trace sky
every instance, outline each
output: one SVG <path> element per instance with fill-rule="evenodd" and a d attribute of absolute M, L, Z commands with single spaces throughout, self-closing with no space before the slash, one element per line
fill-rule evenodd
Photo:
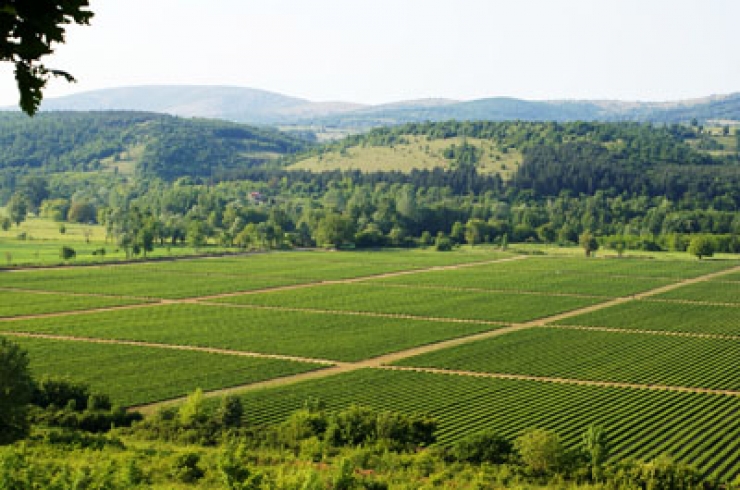
<path fill-rule="evenodd" d="M 578 99 L 673 100 L 740 91 L 740 0 L 124 0 L 91 0 L 92 26 L 69 26 L 66 43 L 44 60 L 49 67 L 67 70 L 79 80 L 75 85 L 60 81 L 51 83 L 46 93 L 48 97 L 109 87 L 162 84 L 229 85 L 263 89 L 317 101 L 347 101 L 363 103 L 381 103 L 411 99 L 437 97 L 465 100 L 496 96 L 509 96 L 529 99 Z M 18 100 L 11 64 L 0 62 L 0 105 L 13 105 Z"/>

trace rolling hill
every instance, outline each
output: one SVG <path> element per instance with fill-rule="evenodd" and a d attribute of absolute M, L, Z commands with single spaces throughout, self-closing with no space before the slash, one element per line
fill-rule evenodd
<path fill-rule="evenodd" d="M 57 112 L 39 114 L 33 118 L 17 113 L 0 113 L 0 176 L 20 175 L 31 172 L 40 173 L 79 171 L 105 171 L 156 176 L 167 179 L 173 179 L 183 176 L 204 177 L 217 176 L 233 170 L 262 165 L 282 156 L 303 149 L 306 142 L 272 129 L 259 128 L 223 121 L 199 119 L 185 119 L 168 115 L 142 112 Z"/>

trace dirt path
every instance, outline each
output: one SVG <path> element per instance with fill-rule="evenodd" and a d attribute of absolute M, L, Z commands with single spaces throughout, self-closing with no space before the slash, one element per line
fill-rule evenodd
<path fill-rule="evenodd" d="M 433 368 L 425 368 L 398 366 L 382 366 L 382 369 L 397 371 L 427 372 L 427 373 L 500 379 L 519 380 L 591 386 L 637 389 L 697 393 L 732 396 L 740 396 L 740 391 L 666 385 L 654 384 L 640 384 L 623 382 L 601 381 L 566 378 L 500 373 L 489 373 Z"/>

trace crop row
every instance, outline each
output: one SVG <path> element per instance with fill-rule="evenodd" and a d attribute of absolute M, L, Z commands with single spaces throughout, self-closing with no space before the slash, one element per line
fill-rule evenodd
<path fill-rule="evenodd" d="M 321 367 L 317 364 L 177 350 L 121 345 L 25 338 L 16 338 L 12 339 L 28 352 L 32 374 L 37 377 L 46 375 L 63 376 L 88 383 L 94 391 L 109 394 L 115 403 L 126 406 L 151 402 L 181 396 L 200 388 L 208 390 L 255 382 L 317 369 Z"/>
<path fill-rule="evenodd" d="M 654 297 L 659 298 L 683 300 L 706 302 L 723 303 L 733 303 L 740 304 L 740 282 L 718 281 L 704 281 L 693 284 L 687 285 L 659 295 Z"/>
<path fill-rule="evenodd" d="M 561 324 L 598 326 L 629 329 L 734 335 L 740 335 L 740 309 L 736 306 L 730 306 L 644 301 L 637 300 L 587 313 L 556 322 Z"/>
<path fill-rule="evenodd" d="M 485 324 L 442 322 L 307 312 L 283 311 L 237 307 L 183 304 L 93 313 L 55 318 L 44 318 L 0 323 L 0 330 L 48 333 L 67 335 L 223 348 L 237 350 L 349 361 L 354 361 L 445 339 L 462 336 L 494 328 Z"/>
<path fill-rule="evenodd" d="M 562 270 L 542 270 L 512 267 L 513 263 L 502 263 L 448 271 L 434 271 L 379 279 L 372 282 L 382 282 L 389 285 L 394 284 L 455 288 L 471 288 L 489 290 L 524 291 L 533 292 L 578 294 L 612 297 L 624 296 L 670 284 L 672 280 L 664 278 L 652 278 L 602 275 Z M 523 261 L 515 265 L 526 266 Z"/>
<path fill-rule="evenodd" d="M 96 308 L 142 303 L 140 300 L 98 296 L 83 296 L 64 294 L 49 294 L 0 290 L 0 317 L 12 317 L 22 315 L 40 314 Z"/>
<path fill-rule="evenodd" d="M 543 317 L 597 303 L 600 299 L 563 296 L 540 296 L 503 292 L 462 291 L 424 288 L 386 287 L 381 284 L 356 283 L 352 284 L 325 285 L 293 290 L 277 291 L 220 298 L 219 303 L 242 304 L 295 307 L 341 311 L 353 311 L 411 315 L 422 317 L 453 318 L 486 321 L 519 322 Z"/>
<path fill-rule="evenodd" d="M 511 380 L 501 380 L 412 372 L 365 370 L 284 387 L 247 393 L 242 396 L 248 416 L 254 423 L 279 421 L 310 397 L 318 397 L 332 410 L 356 403 L 379 409 L 428 412 L 440 420 L 439 444 L 448 444 L 476 431 L 491 429 L 513 438 L 525 429 L 537 427 L 554 430 L 570 445 L 578 444 L 582 433 L 588 425 L 594 423 L 604 426 L 611 442 L 614 456 L 647 459 L 666 453 L 674 456 L 679 461 L 696 465 L 701 471 L 732 479 L 740 470 L 737 457 L 740 452 L 740 424 L 727 422 L 740 408 L 740 397 L 586 386 Z"/>
<path fill-rule="evenodd" d="M 494 373 L 505 373 L 602 381 L 671 385 L 733 390 L 740 390 L 740 372 L 731 368 L 740 354 L 740 341 L 629 333 L 572 330 L 556 328 L 534 328 L 398 361 L 399 365 Z"/>
<path fill-rule="evenodd" d="M 522 261 L 509 262 L 495 265 L 497 270 L 537 271 L 606 276 L 622 276 L 660 278 L 672 280 L 679 280 L 703 275 L 723 270 L 738 265 L 738 261 L 658 260 L 638 259 L 634 258 L 614 259 L 574 257 L 542 257 L 534 256 Z"/>
<path fill-rule="evenodd" d="M 352 252 L 339 254 L 306 252 L 262 254 L 237 258 L 185 260 L 177 262 L 137 264 L 123 266 L 92 268 L 87 267 L 32 271 L 0 275 L 0 287 L 11 287 L 36 290 L 79 293 L 96 293 L 154 298 L 184 298 L 297 284 L 356 277 L 475 260 L 494 260 L 502 254 L 439 254 L 435 255 L 409 252 L 369 253 Z"/>

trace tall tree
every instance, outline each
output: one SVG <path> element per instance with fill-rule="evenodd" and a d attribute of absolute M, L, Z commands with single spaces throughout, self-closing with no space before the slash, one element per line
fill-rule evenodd
<path fill-rule="evenodd" d="M 25 436 L 28 431 L 29 425 L 27 416 L 28 404 L 32 395 L 33 383 L 29 371 L 27 354 L 17 345 L 0 336 L 0 444 L 7 444 Z"/>

